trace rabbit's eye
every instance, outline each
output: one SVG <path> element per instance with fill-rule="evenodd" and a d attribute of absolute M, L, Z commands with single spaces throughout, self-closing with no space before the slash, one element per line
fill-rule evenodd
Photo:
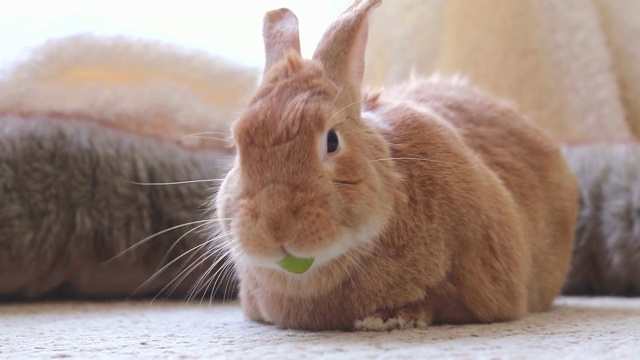
<path fill-rule="evenodd" d="M 331 153 L 335 152 L 338 148 L 339 144 L 338 136 L 335 130 L 331 129 L 327 134 L 327 153 Z"/>

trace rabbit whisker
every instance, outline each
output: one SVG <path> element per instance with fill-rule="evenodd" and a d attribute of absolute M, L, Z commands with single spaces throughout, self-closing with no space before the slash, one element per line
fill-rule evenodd
<path fill-rule="evenodd" d="M 158 270 L 155 271 L 153 275 L 152 275 L 145 281 L 141 284 L 132 292 L 131 296 L 135 295 L 137 292 L 152 281 L 156 279 L 160 274 L 177 261 L 188 255 L 191 256 L 187 260 L 187 262 L 196 254 L 199 249 L 206 245 L 206 242 L 190 249 L 186 251 Z M 162 291 L 167 287 L 165 286 L 161 291 Z M 157 296 L 152 299 L 155 300 Z"/>
<path fill-rule="evenodd" d="M 230 285 L 232 289 L 237 289 L 238 282 L 239 280 L 237 276 L 234 276 L 234 270 L 233 272 L 234 262 L 230 256 L 229 259 L 224 266 L 227 270 L 226 271 L 228 279 L 227 279 L 225 287 L 223 291 L 223 304 L 227 299 L 231 299 L 231 297 L 227 297 L 228 289 Z M 238 251 L 235 249 L 233 250 L 236 252 Z"/>
<path fill-rule="evenodd" d="M 332 119 L 346 109 L 356 104 L 360 104 L 360 100 L 356 101 L 354 101 L 348 104 L 332 113 L 329 117 L 329 119 Z"/>
<path fill-rule="evenodd" d="M 458 166 L 468 168 L 475 168 L 479 166 L 478 164 L 468 166 L 456 163 L 449 162 L 440 160 L 425 158 L 403 157 L 391 157 L 389 158 L 382 158 L 369 160 L 370 162 L 385 161 L 420 161 L 438 163 L 455 166 Z"/>
<path fill-rule="evenodd" d="M 119 258 L 125 254 L 135 249 L 160 235 L 164 234 L 182 227 L 198 224 L 206 223 L 210 223 L 213 219 L 206 219 L 204 220 L 199 220 L 178 225 L 165 229 L 147 237 L 137 242 L 131 246 L 123 250 L 122 251 L 103 263 L 104 266 L 115 260 Z"/>
<path fill-rule="evenodd" d="M 193 263 L 189 264 L 189 263 L 195 254 L 194 252 L 185 262 L 185 264 L 178 274 L 164 287 L 159 291 L 154 300 L 161 294 L 167 291 L 167 287 L 171 287 L 168 292 L 169 294 L 173 293 L 179 284 L 195 269 L 217 253 L 218 252 L 212 252 L 206 251 L 196 259 Z M 218 240 L 223 235 L 219 235 L 191 249 L 190 252 L 194 250 L 199 250 L 208 245 Z M 170 263 L 164 266 L 159 272 L 164 271 L 164 269 L 179 259 L 177 258 Z M 219 259 L 214 262 L 214 266 L 221 260 Z M 182 254 L 180 257 L 184 256 L 186 254 Z"/>
<path fill-rule="evenodd" d="M 169 267 L 181 259 L 185 256 L 189 255 L 189 258 L 185 261 L 185 265 L 189 263 L 198 250 L 211 243 L 217 240 L 219 237 L 214 237 L 188 250 L 181 254 L 171 261 L 155 271 L 153 275 L 151 276 L 134 291 L 133 294 L 137 292 L 148 283 L 153 280 Z M 160 263 L 161 265 L 166 261 L 169 254 L 179 241 L 191 232 L 192 232 L 210 224 L 211 219 L 207 220 L 190 223 L 188 224 L 201 223 L 181 236 L 172 246 L 167 252 Z M 160 292 L 160 293 L 166 289 L 166 285 Z M 171 284 L 170 282 L 167 286 Z"/>
<path fill-rule="evenodd" d="M 185 139 L 194 137 L 201 138 L 205 138 L 224 141 L 228 140 L 229 134 L 223 133 L 224 132 L 210 131 L 205 131 L 207 132 L 202 132 L 185 135 L 181 136 L 176 139 L 178 141 Z"/>
<path fill-rule="evenodd" d="M 191 287 L 187 294 L 185 301 L 188 302 L 192 300 L 198 292 L 199 293 L 203 288 L 203 282 L 205 275 L 211 272 L 217 265 L 222 258 L 222 257 L 213 262 L 203 273 L 199 275 L 195 282 Z M 188 273 L 182 277 L 187 276 L 192 270 L 201 265 L 207 260 L 211 258 L 217 254 L 214 253 L 206 252 L 201 256 L 202 260 L 200 261 L 197 260 L 197 264 L 192 264 L 191 269 Z M 180 282 L 184 280 L 185 279 L 181 279 Z"/>
<path fill-rule="evenodd" d="M 221 182 L 225 179 L 222 178 L 220 179 L 211 179 L 189 180 L 185 181 L 167 182 L 137 182 L 126 180 L 127 183 L 135 185 L 146 186 L 157 186 L 178 185 L 198 183 L 217 182 Z"/>
<path fill-rule="evenodd" d="M 183 239 L 191 233 L 198 230 L 211 224 L 208 222 L 203 223 L 198 225 L 186 232 L 177 239 L 166 252 L 164 256 L 161 260 L 159 264 L 159 265 L 164 264 L 167 260 L 171 253 L 182 239 Z"/>
<path fill-rule="evenodd" d="M 215 245 L 210 246 L 209 248 L 205 253 L 206 256 L 204 260 L 199 262 L 196 266 L 197 267 L 209 258 L 216 255 L 220 256 L 219 259 L 215 260 L 211 266 L 207 271 L 208 273 L 212 269 L 221 261 L 225 259 L 229 256 L 228 253 L 225 253 L 224 244 L 220 243 Z M 209 240 L 204 244 L 210 245 L 214 243 L 223 237 L 228 235 L 228 233 L 220 233 Z M 200 275 L 196 283 L 192 288 L 189 293 L 189 300 L 192 296 L 193 290 L 198 287 L 200 282 L 204 275 Z M 193 267 L 180 281 L 181 283 L 184 279 L 196 267 Z M 182 272 L 173 280 L 177 280 L 177 277 L 181 276 L 183 272 Z M 197 262 L 205 256 L 202 256 L 196 260 Z"/>
<path fill-rule="evenodd" d="M 331 108 L 333 108 L 338 100 L 340 95 L 344 89 L 344 87 L 340 87 L 340 88 L 336 94 L 331 105 Z"/>
<path fill-rule="evenodd" d="M 197 253 L 193 253 L 185 262 L 185 264 L 190 264 L 182 267 L 180 271 L 169 283 L 164 286 L 152 300 L 155 301 L 160 295 L 164 293 L 167 297 L 171 295 L 184 280 L 196 269 L 214 255 L 204 251 L 198 258 L 191 262 L 193 257 Z M 206 244 L 200 244 L 205 246 Z"/>
<path fill-rule="evenodd" d="M 217 260 L 214 260 L 210 267 L 202 274 L 198 278 L 195 283 L 191 288 L 187 297 L 187 300 L 191 300 L 195 294 L 201 290 L 201 284 L 203 279 L 206 275 L 205 274 L 209 273 L 218 263 L 224 259 L 228 255 L 224 253 L 224 249 L 217 244 L 216 247 L 213 251 L 209 250 L 205 251 L 204 255 L 206 258 L 210 258 L 216 255 L 221 255 Z M 219 239 L 219 236 L 209 241 L 210 244 Z"/>
<path fill-rule="evenodd" d="M 201 277 L 202 279 L 209 278 L 209 279 L 205 281 L 199 290 L 204 289 L 200 301 L 202 303 L 208 291 L 209 287 L 211 287 L 211 292 L 209 298 L 211 303 L 213 298 L 217 292 L 219 287 L 219 283 L 225 282 L 225 278 L 229 277 L 227 283 L 232 280 L 233 272 L 230 268 L 233 264 L 230 258 L 230 255 L 235 249 L 228 249 L 219 259 L 225 262 L 211 275 L 211 272 L 215 269 L 212 265 Z M 223 300 L 226 295 L 226 286 L 223 295 Z M 216 266 L 217 264 L 219 261 L 216 262 Z"/>
<path fill-rule="evenodd" d="M 201 303 L 206 293 L 212 280 L 218 278 L 218 274 L 222 273 L 223 275 L 225 272 L 226 265 L 229 261 L 229 257 L 232 251 L 232 249 L 227 250 L 221 249 L 220 250 L 211 252 L 210 250 L 207 255 L 211 256 L 218 255 L 218 259 L 214 261 L 204 273 L 200 275 L 198 279 L 191 289 L 187 298 L 187 302 L 188 301 L 192 300 L 196 294 L 202 291 L 202 296 Z M 205 280 L 211 273 L 215 268 L 222 261 L 223 263 L 213 275 L 210 280 Z M 212 296 L 216 289 L 218 280 L 217 279 L 212 290 Z"/>

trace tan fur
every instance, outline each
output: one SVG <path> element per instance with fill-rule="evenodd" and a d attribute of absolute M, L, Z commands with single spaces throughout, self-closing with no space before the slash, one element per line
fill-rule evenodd
<path fill-rule="evenodd" d="M 241 283 L 240 297 L 248 318 L 285 327 L 317 330 L 336 329 L 379 329 L 419 327 L 434 323 L 490 322 L 515 319 L 528 313 L 547 309 L 562 285 L 570 259 L 578 204 L 576 184 L 557 146 L 534 126 L 508 106 L 459 82 L 417 80 L 390 90 L 367 92 L 359 99 L 359 75 L 351 70 L 363 68 L 363 47 L 366 40 L 366 19 L 370 9 L 381 1 L 357 1 L 327 31 L 312 60 L 301 60 L 296 49 L 266 69 L 264 82 L 242 116 L 234 123 L 233 134 L 239 157 L 218 192 L 217 205 L 228 247 L 232 249 Z M 290 274 L 274 266 L 286 251 L 296 256 L 316 258 L 313 268 L 301 275 Z M 340 135 L 340 149 L 331 155 L 319 152 L 330 128 Z"/>

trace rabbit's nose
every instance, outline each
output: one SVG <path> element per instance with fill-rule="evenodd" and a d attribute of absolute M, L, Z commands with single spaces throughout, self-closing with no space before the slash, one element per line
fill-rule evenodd
<path fill-rule="evenodd" d="M 267 231 L 269 240 L 273 243 L 277 245 L 281 245 L 285 243 L 287 235 L 286 234 L 286 229 L 285 225 L 281 219 L 276 219 L 272 218 L 267 221 Z"/>
<path fill-rule="evenodd" d="M 270 209 L 263 213 L 265 228 L 265 234 L 269 241 L 274 245 L 282 246 L 286 244 L 296 236 L 295 232 L 294 219 L 295 216 L 290 208 L 282 208 L 278 209 Z"/>
<path fill-rule="evenodd" d="M 289 186 L 282 184 L 271 184 L 260 191 L 251 202 L 257 216 L 254 219 L 258 228 L 260 228 L 266 238 L 272 243 L 276 245 L 282 245 L 291 240 L 294 235 L 296 224 L 300 223 L 298 212 L 300 206 L 297 192 Z"/>

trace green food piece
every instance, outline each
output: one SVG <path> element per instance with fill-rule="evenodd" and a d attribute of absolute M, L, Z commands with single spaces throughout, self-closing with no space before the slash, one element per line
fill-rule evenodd
<path fill-rule="evenodd" d="M 287 253 L 281 260 L 277 262 L 280 267 L 289 272 L 297 274 L 301 274 L 307 271 L 312 265 L 314 261 L 314 258 L 299 258 Z"/>

